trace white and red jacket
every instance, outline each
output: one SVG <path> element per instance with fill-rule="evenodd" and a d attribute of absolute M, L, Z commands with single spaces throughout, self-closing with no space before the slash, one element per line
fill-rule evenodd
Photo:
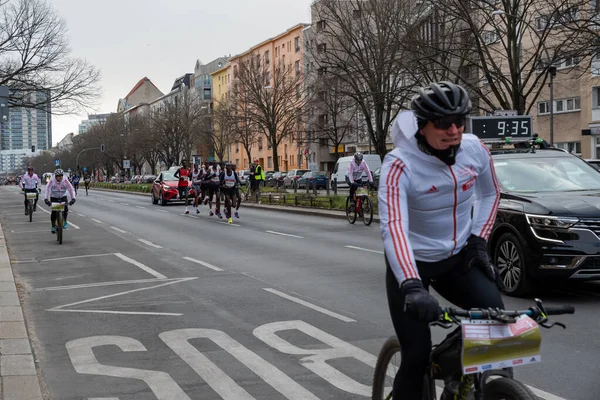
<path fill-rule="evenodd" d="M 19 185 L 25 189 L 35 189 L 39 186 L 41 186 L 41 181 L 37 174 L 30 175 L 26 172 L 21 178 Z"/>
<path fill-rule="evenodd" d="M 471 233 L 487 240 L 494 224 L 500 197 L 500 191 L 489 149 L 474 135 L 464 133 L 454 166 L 449 166 L 434 156 L 426 154 L 418 148 L 415 135 L 418 129 L 414 114 L 410 111 L 400 113 L 393 125 L 392 138 L 396 148 L 385 156 L 381 171 L 378 195 L 380 224 L 387 259 L 399 283 L 412 278 L 420 279 L 415 261 L 434 262 L 446 259 L 459 252 L 465 245 Z"/>
<path fill-rule="evenodd" d="M 360 165 L 357 165 L 354 159 L 352 159 L 349 164 L 346 174 L 351 184 L 358 180 L 360 182 L 362 179 L 363 172 L 366 173 L 369 182 L 373 182 L 372 174 L 366 162 L 362 160 Z"/>
<path fill-rule="evenodd" d="M 75 195 L 73 187 L 69 180 L 63 177 L 62 181 L 58 182 L 54 176 L 46 186 L 44 199 L 49 200 L 52 198 L 61 198 L 67 196 L 67 191 L 70 195 L 71 199 L 75 199 Z"/>

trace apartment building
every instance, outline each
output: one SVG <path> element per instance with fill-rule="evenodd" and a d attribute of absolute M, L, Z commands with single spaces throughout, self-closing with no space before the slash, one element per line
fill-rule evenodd
<path fill-rule="evenodd" d="M 290 78 L 304 76 L 304 50 L 303 30 L 310 25 L 301 23 L 294 26 L 282 33 L 266 40 L 252 47 L 246 51 L 230 58 L 231 79 L 228 83 L 230 91 L 232 85 L 236 85 L 236 79 L 241 63 L 252 62 L 264 69 L 264 80 L 265 90 L 275 90 L 277 76 L 284 71 Z M 307 168 L 307 161 L 303 154 L 306 147 L 306 134 L 304 125 L 300 117 L 294 127 L 287 127 L 295 132 L 278 132 L 285 136 L 277 148 L 277 161 L 280 171 L 286 171 L 296 168 Z M 249 160 L 245 150 L 239 141 L 235 141 L 229 145 L 230 161 L 234 162 L 241 168 L 248 168 L 251 161 L 257 159 L 266 171 L 273 170 L 275 165 L 273 149 L 265 134 L 257 128 L 257 141 L 250 147 L 251 159 Z M 296 88 L 295 96 L 302 97 L 304 88 L 299 83 Z"/>

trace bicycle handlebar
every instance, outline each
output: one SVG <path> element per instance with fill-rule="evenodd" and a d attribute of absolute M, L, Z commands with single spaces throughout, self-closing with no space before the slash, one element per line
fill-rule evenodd
<path fill-rule="evenodd" d="M 458 317 L 474 319 L 495 319 L 505 317 L 516 317 L 524 314 L 532 318 L 536 319 L 545 315 L 550 315 L 575 314 L 575 308 L 570 305 L 561 305 L 559 306 L 548 306 L 543 308 L 543 310 L 539 307 L 532 307 L 526 310 L 517 310 L 485 309 L 476 309 L 466 310 L 449 307 L 450 308 L 442 308 L 442 315 L 446 314 L 450 317 Z"/>

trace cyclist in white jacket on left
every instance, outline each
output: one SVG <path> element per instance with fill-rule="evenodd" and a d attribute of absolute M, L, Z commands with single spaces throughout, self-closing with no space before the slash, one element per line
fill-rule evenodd
<path fill-rule="evenodd" d="M 68 212 L 68 205 L 75 204 L 75 194 L 74 189 L 68 179 L 64 179 L 64 173 L 62 169 L 56 169 L 54 175 L 50 181 L 46 186 L 44 201 L 49 207 L 52 202 L 67 202 L 67 191 L 72 199 L 67 206 L 65 204 L 64 214 L 64 223 L 63 227 L 65 230 L 68 226 L 67 220 Z M 56 233 L 56 223 L 57 215 L 54 210 L 51 214 L 51 221 L 52 225 L 51 232 Z"/>

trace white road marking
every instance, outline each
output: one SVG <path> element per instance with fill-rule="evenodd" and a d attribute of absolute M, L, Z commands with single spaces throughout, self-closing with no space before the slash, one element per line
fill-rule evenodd
<path fill-rule="evenodd" d="M 166 316 L 182 316 L 182 313 L 172 313 L 150 312 L 145 312 L 123 311 L 101 310 L 87 310 L 65 309 L 51 309 L 46 311 L 65 312 L 90 313 L 109 314 L 132 315 L 143 315 Z"/>
<path fill-rule="evenodd" d="M 68 312 L 87 312 L 98 313 L 121 314 L 125 314 L 130 312 L 122 311 L 89 310 L 68 310 L 64 308 L 92 302 L 125 295 L 138 292 L 157 288 L 165 286 L 188 281 L 197 279 L 199 278 L 194 277 L 190 278 L 180 278 L 175 280 L 144 288 L 140 288 L 108 295 L 98 297 L 55 307 L 47 310 L 47 311 Z M 142 315 L 157 315 L 178 316 L 182 314 L 164 313 L 147 313 L 141 314 Z"/>
<path fill-rule="evenodd" d="M 526 384 L 527 387 L 537 396 L 545 400 L 567 400 L 567 399 L 560 397 L 544 391 L 531 386 Z"/>
<path fill-rule="evenodd" d="M 97 219 L 92 218 L 91 220 L 97 223 L 102 224 L 103 224 L 103 222 Z"/>
<path fill-rule="evenodd" d="M 81 217 L 85 217 L 85 215 L 81 214 L 78 213 L 77 215 Z"/>
<path fill-rule="evenodd" d="M 107 200 L 110 202 L 114 203 L 116 201 L 112 200 Z"/>
<path fill-rule="evenodd" d="M 47 221 L 34 221 L 30 222 L 19 222 L 11 223 L 11 225 L 23 225 L 38 224 L 47 224 Z"/>
<path fill-rule="evenodd" d="M 149 246 L 156 248 L 162 248 L 162 246 L 157 245 L 151 242 L 144 239 L 139 239 L 137 240 Z"/>
<path fill-rule="evenodd" d="M 356 320 L 346 317 L 342 315 L 313 304 L 296 297 L 287 294 L 272 288 L 262 288 L 266 291 L 274 294 L 304 306 L 332 317 L 340 320 L 344 322 L 356 322 Z"/>
<path fill-rule="evenodd" d="M 157 272 L 151 268 L 143 264 L 124 255 L 120 253 L 115 253 L 115 255 L 123 260 L 136 266 L 150 274 L 159 279 L 167 279 L 167 277 Z"/>
<path fill-rule="evenodd" d="M 189 257 L 183 257 L 183 259 L 199 264 L 215 271 L 222 271 L 224 270 L 220 268 L 212 265 L 208 263 Z"/>
<path fill-rule="evenodd" d="M 142 206 L 135 206 L 138 208 L 142 209 L 146 209 L 146 207 Z"/>
<path fill-rule="evenodd" d="M 48 259 L 40 260 L 43 262 L 53 261 L 57 261 L 71 259 L 83 258 L 92 257 L 111 256 L 115 254 L 113 253 L 106 253 L 102 254 L 85 255 L 73 256 L 64 257 Z"/>
<path fill-rule="evenodd" d="M 69 226 L 73 226 L 72 227 L 79 230 L 80 228 L 80 227 L 76 225 L 69 221 L 68 222 Z"/>
<path fill-rule="evenodd" d="M 110 226 L 110 228 L 121 233 L 128 233 L 128 232 L 119 228 L 112 226 Z"/>
<path fill-rule="evenodd" d="M 170 279 L 150 279 L 128 280 L 123 281 L 101 282 L 86 284 L 81 284 L 49 287 L 34 289 L 34 291 L 53 291 L 68 290 L 95 287 L 113 286 L 122 285 L 144 283 L 148 283 L 168 281 L 173 281 L 181 278 L 172 278 Z"/>
<path fill-rule="evenodd" d="M 155 210 L 155 211 L 163 213 L 168 213 L 168 211 L 162 210 Z"/>
<path fill-rule="evenodd" d="M 48 214 L 51 214 L 51 211 L 49 211 L 42 207 L 41 207 L 38 209 Z"/>
<path fill-rule="evenodd" d="M 127 203 L 120 203 L 125 206 L 129 206 L 131 204 Z"/>
<path fill-rule="evenodd" d="M 115 397 L 105 398 L 99 398 L 95 397 L 97 398 L 88 398 L 88 400 L 120 400 L 120 399 Z"/>
<path fill-rule="evenodd" d="M 360 247 L 352 246 L 343 246 L 346 248 L 352 249 L 369 252 L 380 254 L 384 254 L 384 252 L 382 251 L 373 250 Z"/>
<path fill-rule="evenodd" d="M 218 223 L 227 225 L 232 226 L 242 227 L 240 226 L 242 225 L 236 224 L 234 223 L 230 224 L 226 222 L 220 221 L 215 221 Z"/>
<path fill-rule="evenodd" d="M 12 230 L 9 232 L 16 234 L 30 233 L 41 232 L 47 232 L 47 230 L 36 230 L 20 231 L 16 231 Z"/>
<path fill-rule="evenodd" d="M 303 238 L 304 237 L 291 234 L 284 233 L 273 231 L 266 231 L 267 233 L 284 236 L 296 238 L 303 239 Z"/>

